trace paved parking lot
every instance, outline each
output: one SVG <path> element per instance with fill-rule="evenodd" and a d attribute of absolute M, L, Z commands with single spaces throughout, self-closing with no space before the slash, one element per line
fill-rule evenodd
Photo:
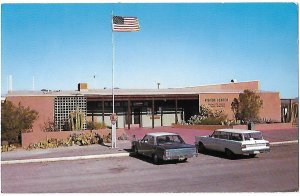
<path fill-rule="evenodd" d="M 298 145 L 294 144 L 275 146 L 270 153 L 261 154 L 255 158 L 244 157 L 234 160 L 230 160 L 220 153 L 215 153 L 199 154 L 199 156 L 190 159 L 186 162 L 177 162 L 173 161 L 158 165 L 152 164 L 151 159 L 140 156 L 121 157 L 115 158 L 68 161 L 3 165 L 1 169 L 1 185 L 2 193 L 103 193 L 138 193 L 143 192 L 166 193 L 215 192 L 221 193 L 226 192 L 293 192 L 299 190 L 298 169 Z"/>

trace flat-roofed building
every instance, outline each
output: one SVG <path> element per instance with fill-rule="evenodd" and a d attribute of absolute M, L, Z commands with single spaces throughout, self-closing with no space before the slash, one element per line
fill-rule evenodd
<path fill-rule="evenodd" d="M 234 115 L 231 109 L 231 104 L 234 98 L 238 98 L 239 94 L 248 89 L 254 91 L 260 96 L 263 101 L 263 106 L 260 112 L 260 118 L 277 122 L 281 122 L 281 104 L 279 92 L 269 92 L 260 90 L 258 81 L 241 82 L 231 81 L 230 83 L 209 85 L 181 88 L 153 89 L 114 89 L 115 99 L 115 113 L 118 115 L 117 128 L 144 127 L 148 127 L 169 126 L 173 123 L 183 123 L 188 121 L 191 116 L 199 114 L 199 105 L 209 105 L 212 109 L 223 110 L 229 119 L 234 119 Z M 87 128 L 86 121 L 103 122 L 110 127 L 110 116 L 112 113 L 112 89 L 88 89 L 87 83 L 80 83 L 77 90 L 69 91 L 52 91 L 43 89 L 42 91 L 13 91 L 8 93 L 6 99 L 16 104 L 20 103 L 33 109 L 39 113 L 39 117 L 33 125 L 33 131 L 41 131 L 46 122 L 54 122 L 57 130 L 65 130 L 70 112 L 78 109 L 83 112 L 86 118 L 83 128 Z"/>

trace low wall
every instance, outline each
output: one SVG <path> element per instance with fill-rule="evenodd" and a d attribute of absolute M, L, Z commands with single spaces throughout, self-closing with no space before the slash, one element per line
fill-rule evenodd
<path fill-rule="evenodd" d="M 85 130 L 83 131 L 69 131 L 49 132 L 36 132 L 22 133 L 22 147 L 25 148 L 29 146 L 29 144 L 38 142 L 52 138 L 57 139 L 66 139 L 71 135 L 75 133 L 76 134 L 87 133 L 91 131 L 92 130 Z M 99 130 L 93 130 L 92 132 L 98 133 L 101 137 L 104 137 L 111 133 L 111 130 L 105 129 L 101 129 Z M 125 133 L 124 129 L 117 129 L 117 137 L 118 137 Z"/>
<path fill-rule="evenodd" d="M 229 128 L 238 129 L 248 129 L 248 126 L 246 125 L 235 125 L 231 126 L 223 125 L 186 125 L 172 124 L 172 127 L 175 128 L 193 129 L 204 130 L 213 130 L 213 131 L 217 129 L 231 129 Z M 254 124 L 255 130 L 277 130 L 288 129 L 293 128 L 293 127 L 292 123 L 274 123 L 270 124 Z"/>
<path fill-rule="evenodd" d="M 274 123 L 270 124 L 255 124 L 254 127 L 255 125 L 255 130 L 273 130 L 288 129 L 293 128 L 293 127 L 292 123 Z M 247 129 L 247 125 L 234 125 L 233 128 L 238 129 Z"/>
<path fill-rule="evenodd" d="M 223 125 L 186 125 L 172 124 L 172 128 L 177 128 L 192 129 L 207 130 L 225 129 L 233 128 L 233 126 Z"/>

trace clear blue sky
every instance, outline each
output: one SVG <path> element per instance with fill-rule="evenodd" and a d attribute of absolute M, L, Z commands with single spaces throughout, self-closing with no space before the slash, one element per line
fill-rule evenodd
<path fill-rule="evenodd" d="M 156 88 L 156 82 L 161 82 L 161 88 L 181 87 L 221 83 L 226 83 L 233 79 L 240 81 L 260 80 L 262 90 L 280 92 L 281 98 L 293 98 L 298 96 L 298 8 L 296 4 L 290 3 L 242 3 L 238 4 L 220 3 L 210 4 L 198 3 L 180 4 L 176 3 L 170 4 L 139 4 L 119 3 L 111 4 L 2 4 L 2 94 L 6 93 L 8 88 L 8 76 L 13 75 L 13 90 L 31 90 L 33 75 L 35 79 L 35 89 L 70 90 L 76 89 L 79 82 L 89 82 L 89 88 L 111 88 L 112 47 L 111 16 L 112 9 L 115 15 L 126 16 L 135 16 L 139 19 L 141 30 L 136 33 L 114 33 L 115 41 L 115 86 L 122 88 Z"/>

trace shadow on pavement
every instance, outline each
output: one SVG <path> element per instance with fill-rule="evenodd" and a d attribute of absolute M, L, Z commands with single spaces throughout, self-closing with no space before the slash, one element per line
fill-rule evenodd
<path fill-rule="evenodd" d="M 210 156 L 226 159 L 231 160 L 249 159 L 254 159 L 246 155 L 236 155 L 232 158 L 227 157 L 225 153 L 223 152 L 214 151 L 210 150 L 205 150 L 205 152 L 198 153 L 200 154 Z M 256 158 L 255 156 L 254 158 Z"/>
<path fill-rule="evenodd" d="M 131 149 L 123 149 L 126 151 L 130 153 L 130 155 L 129 156 L 137 159 L 148 163 L 154 165 L 162 165 L 177 164 L 188 162 L 186 161 L 171 160 L 167 161 L 160 161 L 160 163 L 158 164 L 154 164 L 151 158 L 149 157 L 137 154 L 134 153 L 134 151 L 133 153 Z"/>

